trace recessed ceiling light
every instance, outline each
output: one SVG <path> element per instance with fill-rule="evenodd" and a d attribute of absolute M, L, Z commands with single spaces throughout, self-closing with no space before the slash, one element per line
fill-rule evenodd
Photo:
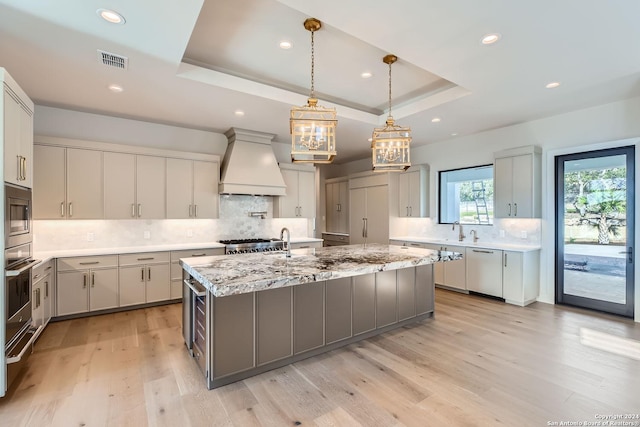
<path fill-rule="evenodd" d="M 493 33 L 485 35 L 481 40 L 481 44 L 488 45 L 496 43 L 501 37 L 502 36 L 498 33 Z"/>
<path fill-rule="evenodd" d="M 551 89 L 556 88 L 560 86 L 560 82 L 551 82 L 545 85 L 546 88 Z"/>
<path fill-rule="evenodd" d="M 244 111 L 240 110 L 237 110 L 233 113 L 237 116 L 240 117 L 245 115 Z"/>
<path fill-rule="evenodd" d="M 120 93 L 124 90 L 122 86 L 118 84 L 110 84 L 108 87 L 109 90 L 114 93 Z"/>
<path fill-rule="evenodd" d="M 435 117 L 430 121 L 433 123 L 437 123 L 441 122 L 441 119 L 439 117 Z"/>
<path fill-rule="evenodd" d="M 290 41 L 284 40 L 279 43 L 279 47 L 282 49 L 288 49 L 292 48 L 292 44 Z"/>
<path fill-rule="evenodd" d="M 124 24 L 126 21 L 122 15 L 115 11 L 107 9 L 100 8 L 96 12 L 100 17 L 108 22 L 116 24 Z"/>
<path fill-rule="evenodd" d="M 370 72 L 363 72 L 362 74 L 361 72 L 361 77 L 365 79 L 371 78 L 373 74 Z"/>
<path fill-rule="evenodd" d="M 455 133 L 451 133 L 451 136 L 456 136 L 459 134 Z"/>

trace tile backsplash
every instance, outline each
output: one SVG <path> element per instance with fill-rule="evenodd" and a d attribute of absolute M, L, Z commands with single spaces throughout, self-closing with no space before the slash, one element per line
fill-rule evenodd
<path fill-rule="evenodd" d="M 220 219 L 143 220 L 34 220 L 34 246 L 37 251 L 157 245 L 168 244 L 182 244 L 211 242 L 224 239 L 239 238 L 278 237 L 283 226 L 291 231 L 292 238 L 301 237 L 310 237 L 314 235 L 314 220 L 303 218 L 273 218 L 273 198 L 260 196 L 221 195 L 220 200 Z M 251 212 L 266 212 L 264 220 L 258 216 L 250 216 Z"/>

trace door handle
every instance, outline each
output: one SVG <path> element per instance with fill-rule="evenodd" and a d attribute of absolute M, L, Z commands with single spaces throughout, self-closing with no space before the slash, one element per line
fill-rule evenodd
<path fill-rule="evenodd" d="M 141 268 L 141 282 L 144 282 L 144 268 Z"/>
<path fill-rule="evenodd" d="M 509 208 L 509 211 L 508 216 L 512 216 L 511 215 L 512 210 L 511 203 L 508 204 Z"/>
<path fill-rule="evenodd" d="M 91 287 L 94 288 L 95 286 L 95 274 L 93 271 L 91 274 Z"/>
<path fill-rule="evenodd" d="M 368 238 L 368 218 L 364 218 L 364 224 L 365 238 Z"/>
<path fill-rule="evenodd" d="M 73 210 L 72 201 L 71 203 L 70 201 L 68 210 L 69 212 L 69 217 L 72 217 L 73 215 Z"/>
<path fill-rule="evenodd" d="M 362 218 L 363 221 L 362 236 L 364 238 L 366 237 L 365 233 L 366 229 L 366 218 Z"/>
<path fill-rule="evenodd" d="M 507 267 L 507 253 L 504 253 L 504 267 Z"/>
<path fill-rule="evenodd" d="M 64 217 L 65 215 L 65 203 L 63 202 L 61 202 L 60 207 L 60 211 L 61 215 L 59 216 Z"/>
<path fill-rule="evenodd" d="M 474 249 L 471 251 L 478 253 L 483 253 L 492 254 L 495 252 L 486 250 L 480 250 Z"/>
<path fill-rule="evenodd" d="M 514 216 L 517 216 L 517 203 L 514 203 Z"/>
<path fill-rule="evenodd" d="M 198 205 L 194 205 L 194 215 L 197 219 L 198 215 Z"/>
<path fill-rule="evenodd" d="M 410 206 L 409 209 L 409 216 L 413 217 L 412 216 L 412 206 Z"/>
<path fill-rule="evenodd" d="M 45 298 L 48 298 L 49 296 L 49 281 L 45 281 Z"/>
<path fill-rule="evenodd" d="M 138 212 L 138 217 L 141 217 L 142 215 L 142 211 L 141 204 L 138 204 L 137 208 Z"/>
<path fill-rule="evenodd" d="M 131 217 L 135 218 L 136 214 L 135 213 L 135 204 L 131 204 Z"/>
<path fill-rule="evenodd" d="M 18 155 L 17 158 L 17 181 L 21 181 L 21 171 L 22 165 L 21 156 Z"/>
<path fill-rule="evenodd" d="M 23 163 L 23 167 L 22 174 L 23 172 L 22 179 L 22 180 L 26 180 L 27 166 L 27 159 L 26 157 L 22 157 Z"/>
<path fill-rule="evenodd" d="M 83 289 L 86 289 L 87 287 L 87 274 L 85 273 L 83 273 Z"/>

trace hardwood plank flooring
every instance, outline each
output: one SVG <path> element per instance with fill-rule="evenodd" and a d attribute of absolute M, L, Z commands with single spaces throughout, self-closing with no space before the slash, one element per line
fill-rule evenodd
<path fill-rule="evenodd" d="M 188 355 L 182 340 L 180 304 L 51 323 L 38 341 L 28 366 L 12 391 L 0 401 L 0 426 L 292 426 L 296 425 L 337 426 L 548 426 L 555 422 L 597 422 L 596 415 L 640 414 L 640 360 L 584 345 L 580 339 L 582 327 L 640 342 L 640 324 L 612 316 L 572 308 L 536 303 L 523 308 L 480 297 L 436 289 L 436 318 L 400 329 L 209 392 L 194 362 Z"/>

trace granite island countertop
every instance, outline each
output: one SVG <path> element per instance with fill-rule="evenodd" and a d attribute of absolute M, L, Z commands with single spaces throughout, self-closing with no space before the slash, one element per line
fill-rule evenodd
<path fill-rule="evenodd" d="M 322 281 L 431 264 L 437 262 L 463 259 L 460 253 L 379 244 L 353 245 L 291 250 L 292 258 L 286 258 L 284 252 L 276 252 L 191 258 L 180 259 L 181 266 L 212 293 L 215 297 L 221 297 Z"/>

